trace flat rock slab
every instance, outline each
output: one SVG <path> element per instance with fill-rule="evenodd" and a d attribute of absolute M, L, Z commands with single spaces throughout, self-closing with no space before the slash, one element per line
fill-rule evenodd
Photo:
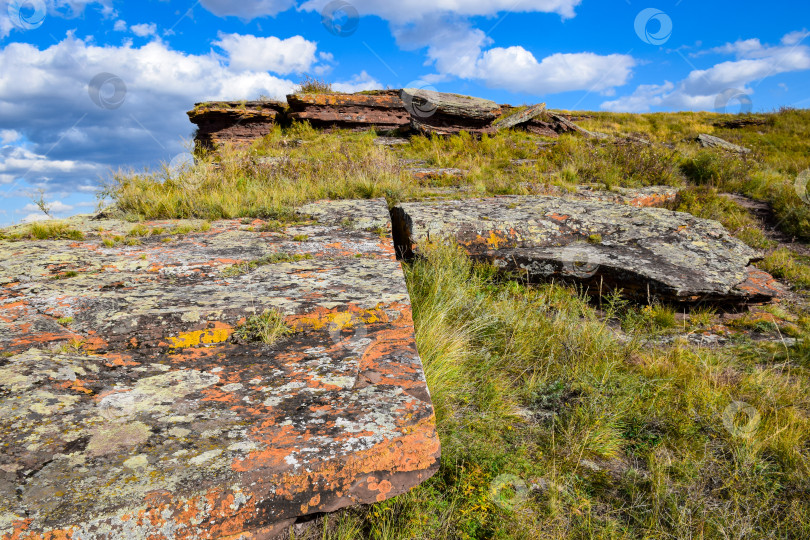
<path fill-rule="evenodd" d="M 279 115 L 283 113 L 286 104 L 275 101 L 247 101 L 245 102 L 206 102 L 196 104 L 194 109 L 187 112 L 190 119 L 198 128 L 196 139 L 197 145 L 207 149 L 214 149 L 222 144 L 229 143 L 240 145 L 249 144 L 269 134 L 276 122 Z"/>
<path fill-rule="evenodd" d="M 494 126 L 498 129 L 508 129 L 530 121 L 544 112 L 546 108 L 546 103 L 535 105 L 507 112 L 503 117 L 499 118 L 494 122 Z"/>
<path fill-rule="evenodd" d="M 435 111 L 436 114 L 463 119 L 472 119 L 487 122 L 497 119 L 501 112 L 500 105 L 490 100 L 455 94 L 445 93 L 422 89 L 405 88 L 400 91 L 400 98 L 412 115 L 411 108 L 424 112 Z"/>
<path fill-rule="evenodd" d="M 557 197 L 506 197 L 399 204 L 393 211 L 395 243 L 400 254 L 407 257 L 419 254 L 428 243 L 449 238 L 457 243 L 475 259 L 489 261 L 506 270 L 527 273 L 531 278 L 571 280 L 587 284 L 592 292 L 620 288 L 630 295 L 642 298 L 656 297 L 672 301 L 760 302 L 769 300 L 779 293 L 779 287 L 771 276 L 750 266 L 760 255 L 730 235 L 719 223 L 659 208 L 642 208 L 602 201 L 571 200 Z"/>
<path fill-rule="evenodd" d="M 306 120 L 316 127 L 331 127 L 368 129 L 375 127 L 385 130 L 393 130 L 409 126 L 410 117 L 397 92 L 382 91 L 373 93 L 345 94 L 298 94 L 286 96 L 292 112 L 288 115 L 291 119 L 301 121 Z"/>
<path fill-rule="evenodd" d="M 720 138 L 706 134 L 700 134 L 697 139 L 700 144 L 705 148 L 721 148 L 733 152 L 743 154 L 751 153 L 751 150 L 747 148 L 733 144 Z"/>
<path fill-rule="evenodd" d="M 454 168 L 440 168 L 418 167 L 409 169 L 409 171 L 415 179 L 424 180 L 431 180 L 453 178 L 463 178 L 465 175 L 465 170 Z"/>
<path fill-rule="evenodd" d="M 204 232 L 144 236 L 140 245 L 105 247 L 96 228 L 115 233 L 133 225 L 110 221 L 81 222 L 88 234 L 83 241 L 0 241 L 0 512 L 0 539 L 41 538 L 155 538 L 204 539 L 269 538 L 300 516 L 362 503 L 373 503 L 400 494 L 431 476 L 438 467 L 439 447 L 431 402 L 415 343 L 410 303 L 400 264 L 396 261 L 385 200 L 314 203 L 302 209 L 301 222 L 276 232 L 260 232 L 261 222 L 220 221 Z M 271 345 L 234 338 L 235 328 L 246 318 L 272 308 L 280 311 L 292 332 Z M 153 222 L 144 226 L 167 229 L 180 223 Z"/>
<path fill-rule="evenodd" d="M 494 133 L 497 129 L 491 124 L 502 114 L 501 106 L 492 101 L 473 97 L 439 92 L 421 89 L 405 88 L 400 91 L 400 97 L 406 109 L 410 115 L 410 126 L 419 133 L 441 135 L 459 134 L 462 130 L 474 134 Z"/>

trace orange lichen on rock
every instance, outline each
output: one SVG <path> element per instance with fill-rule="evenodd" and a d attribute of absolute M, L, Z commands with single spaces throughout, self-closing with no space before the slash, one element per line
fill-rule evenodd
<path fill-rule="evenodd" d="M 317 203 L 307 208 L 317 218 L 293 229 L 309 238 L 305 243 L 241 230 L 238 220 L 218 222 L 209 231 L 185 234 L 167 250 L 159 238 L 144 237 L 136 258 L 125 244 L 92 250 L 92 236 L 83 244 L 49 241 L 13 245 L 18 256 L 0 260 L 0 269 L 11 277 L 37 265 L 41 252 L 64 260 L 82 259 L 88 267 L 116 269 L 54 281 L 44 272 L 33 288 L 30 283 L 7 283 L 0 309 L 0 346 L 14 354 L 0 363 L 0 539 L 108 538 L 257 539 L 276 534 L 303 515 L 374 502 L 405 492 L 437 471 L 440 448 L 432 405 L 415 343 L 411 309 L 400 263 L 394 258 L 385 200 Z M 267 310 L 282 312 L 287 329 L 272 345 L 234 337 L 236 327 Z M 285 262 L 244 266 L 239 272 L 224 272 L 226 261 L 255 261 L 273 253 L 308 255 Z M 65 316 L 62 323 L 40 313 Z M 351 214 L 355 227 L 341 226 Z"/>

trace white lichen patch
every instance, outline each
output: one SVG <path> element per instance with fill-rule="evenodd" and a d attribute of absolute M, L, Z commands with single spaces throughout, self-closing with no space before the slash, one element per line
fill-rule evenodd
<path fill-rule="evenodd" d="M 101 428 L 97 428 L 89 442 L 87 448 L 87 452 L 93 456 L 102 456 L 128 450 L 147 441 L 152 433 L 151 428 L 144 423 L 135 421 L 121 424 L 110 424 Z"/>
<path fill-rule="evenodd" d="M 141 413 L 158 414 L 168 414 L 176 403 L 187 395 L 211 386 L 219 382 L 219 376 L 194 370 L 183 370 L 163 374 L 139 380 L 133 388 L 125 389 L 121 392 L 109 395 L 102 399 L 98 406 L 100 414 L 107 419 L 119 419 L 136 416 Z"/>
<path fill-rule="evenodd" d="M 203 453 L 190 459 L 189 458 L 189 463 L 196 466 L 202 466 L 210 462 L 220 455 L 223 451 L 219 449 L 208 451 Z"/>
<path fill-rule="evenodd" d="M 145 454 L 141 454 L 128 459 L 123 463 L 124 467 L 131 469 L 137 469 L 146 468 L 149 464 L 147 456 Z"/>

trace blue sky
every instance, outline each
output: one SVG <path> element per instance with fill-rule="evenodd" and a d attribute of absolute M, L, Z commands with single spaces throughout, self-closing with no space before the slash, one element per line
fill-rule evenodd
<path fill-rule="evenodd" d="M 810 108 L 810 5 L 806 2 L 737 2 L 676 0 L 400 0 L 391 3 L 378 0 L 256 0 L 228 1 L 0 0 L 0 139 L 0 226 L 43 217 L 31 202 L 41 189 L 55 216 L 92 212 L 98 187 L 114 170 L 154 168 L 186 152 L 193 129 L 185 113 L 196 101 L 284 96 L 306 74 L 329 80 L 342 91 L 415 85 L 479 96 L 510 104 L 545 102 L 558 109 L 633 111 L 728 110 L 770 111 L 782 106 Z"/>

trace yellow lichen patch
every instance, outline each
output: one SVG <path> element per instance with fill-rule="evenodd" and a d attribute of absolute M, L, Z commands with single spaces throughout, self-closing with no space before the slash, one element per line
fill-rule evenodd
<path fill-rule="evenodd" d="M 389 322 L 386 314 L 380 309 L 372 309 L 370 310 L 349 311 L 341 312 L 313 313 L 296 319 L 292 323 L 297 331 L 303 330 L 305 327 L 314 330 L 320 330 L 325 328 L 329 330 L 336 330 L 350 329 L 359 322 L 370 324 L 381 322 Z"/>
<path fill-rule="evenodd" d="M 498 249 L 501 243 L 506 241 L 506 239 L 499 237 L 493 230 L 487 240 L 487 244 L 494 249 Z"/>
<path fill-rule="evenodd" d="M 170 346 L 177 349 L 195 347 L 203 345 L 211 345 L 227 342 L 233 332 L 233 327 L 228 326 L 210 329 L 180 333 L 178 336 L 168 338 Z"/>

